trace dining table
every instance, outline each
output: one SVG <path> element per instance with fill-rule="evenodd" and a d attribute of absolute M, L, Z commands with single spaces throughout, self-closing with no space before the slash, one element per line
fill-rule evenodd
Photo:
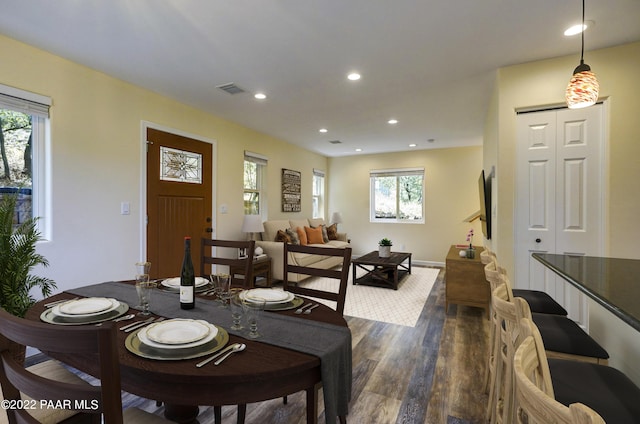
<path fill-rule="evenodd" d="M 343 316 L 328 306 L 320 304 L 310 314 L 296 313 L 296 307 L 265 311 L 260 318 L 258 326 L 261 337 L 254 339 L 247 337 L 249 329 L 233 330 L 230 310 L 212 296 L 203 293 L 197 294 L 195 308 L 188 310 L 180 309 L 178 293 L 156 288 L 151 298 L 151 317 L 157 317 L 202 320 L 212 324 L 228 337 L 225 346 L 235 343 L 244 343 L 247 349 L 231 356 L 218 366 L 212 362 L 202 367 L 195 366 L 209 355 L 179 359 L 172 357 L 150 357 L 132 349 L 131 341 L 138 330 L 130 333 L 118 330 L 118 346 L 122 389 L 138 396 L 164 403 L 166 419 L 182 423 L 196 422 L 200 406 L 217 406 L 247 404 L 286 396 L 301 391 L 306 391 L 307 408 L 306 415 L 307 423 L 316 423 L 318 416 L 318 390 L 322 386 L 326 423 L 335 423 L 338 416 L 346 416 L 351 395 L 352 359 L 350 330 Z M 139 312 L 134 308 L 138 301 L 134 281 L 115 281 L 89 285 L 67 290 L 36 303 L 26 314 L 26 319 L 43 320 L 48 310 L 46 305 L 59 300 L 90 297 L 103 297 L 117 300 L 131 307 L 126 313 Z M 92 376 L 99 378 L 99 365 L 96 357 L 68 354 L 54 354 L 54 358 Z M 116 322 L 120 329 L 143 317 L 136 316 L 133 320 Z M 310 299 L 296 298 L 298 303 L 309 303 Z"/>

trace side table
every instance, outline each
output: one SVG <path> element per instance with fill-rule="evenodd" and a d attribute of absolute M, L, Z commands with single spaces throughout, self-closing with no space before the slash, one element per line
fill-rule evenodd
<path fill-rule="evenodd" d="M 488 317 L 489 316 L 490 294 L 490 286 L 484 274 L 484 266 L 480 259 L 480 254 L 484 249 L 481 247 L 475 247 L 476 251 L 475 259 L 464 258 L 459 256 L 459 249 L 452 245 L 446 257 L 446 267 L 445 276 L 446 294 L 445 311 L 447 311 L 449 304 L 453 303 L 470 306 L 484 308 Z"/>
<path fill-rule="evenodd" d="M 249 288 L 253 288 L 256 287 L 256 282 L 258 282 L 258 278 L 264 279 L 266 282 L 266 287 L 272 287 L 272 281 L 271 258 L 267 256 L 263 256 L 253 260 L 252 270 L 253 280 L 251 283 Z M 243 275 L 244 273 L 242 268 L 238 267 L 232 266 L 229 271 L 230 275 Z"/>

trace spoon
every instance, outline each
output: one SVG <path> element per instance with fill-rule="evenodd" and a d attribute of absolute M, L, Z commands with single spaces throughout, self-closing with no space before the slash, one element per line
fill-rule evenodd
<path fill-rule="evenodd" d="M 318 304 L 316 304 L 314 305 L 309 308 L 303 311 L 305 312 L 302 313 L 309 315 L 307 314 L 311 314 L 312 310 L 320 305 Z"/>
<path fill-rule="evenodd" d="M 218 365 L 221 363 L 228 357 L 233 353 L 238 352 L 245 350 L 246 346 L 245 344 L 242 344 L 238 345 L 234 345 L 233 349 L 231 350 L 226 354 L 215 362 L 214 361 L 214 365 Z"/>
<path fill-rule="evenodd" d="M 135 314 L 128 314 L 130 315 L 125 315 L 115 319 L 114 319 L 110 321 L 117 322 L 122 321 L 129 320 L 135 317 Z M 100 326 L 104 323 L 100 322 L 102 323 L 95 324 L 96 326 Z"/>
<path fill-rule="evenodd" d="M 213 360 L 228 352 L 229 352 L 233 349 L 238 348 L 242 345 L 240 343 L 236 343 L 231 345 L 230 345 L 225 348 L 222 350 L 212 355 L 206 359 L 196 364 L 196 367 L 200 368 L 208 363 Z"/>

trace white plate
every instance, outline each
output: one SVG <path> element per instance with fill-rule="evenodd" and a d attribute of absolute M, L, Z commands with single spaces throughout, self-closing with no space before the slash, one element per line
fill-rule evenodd
<path fill-rule="evenodd" d="M 207 336 L 210 330 L 206 322 L 191 320 L 193 319 L 173 319 L 153 324 L 147 327 L 146 336 L 151 340 L 158 343 L 167 344 L 184 344 L 198 341 Z"/>
<path fill-rule="evenodd" d="M 115 310 L 120 306 L 120 302 L 118 300 L 111 298 L 103 298 L 92 297 L 88 298 L 84 298 L 71 301 L 58 305 L 54 306 L 51 310 L 54 315 L 65 317 L 90 317 L 100 315 Z"/>
<path fill-rule="evenodd" d="M 284 303 L 292 301 L 295 296 L 293 293 L 285 291 L 265 288 L 259 288 L 257 289 L 252 289 L 242 292 L 241 293 L 241 299 L 247 300 L 249 301 L 257 299 L 265 299 L 268 304 L 280 303 Z"/>
<path fill-rule="evenodd" d="M 205 337 L 193 342 L 181 344 L 168 344 L 155 342 L 148 337 L 148 331 L 149 327 L 144 327 L 138 331 L 137 336 L 142 343 L 148 346 L 159 349 L 176 349 L 191 348 L 203 345 L 211 341 L 217 336 L 218 330 L 215 326 L 202 320 L 197 320 L 197 322 L 208 327 L 209 331 Z"/>
<path fill-rule="evenodd" d="M 163 280 L 161 283 L 163 286 L 174 289 L 179 289 L 180 287 L 180 277 L 170 278 L 172 279 Z M 205 286 L 203 285 L 209 284 L 209 281 L 207 279 L 200 277 L 196 277 L 195 280 L 195 287 Z"/>

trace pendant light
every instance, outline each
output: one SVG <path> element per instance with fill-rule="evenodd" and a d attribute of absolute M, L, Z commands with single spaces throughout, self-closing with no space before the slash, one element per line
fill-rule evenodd
<path fill-rule="evenodd" d="M 582 0 L 582 24 L 583 30 L 581 33 L 581 56 L 580 63 L 575 69 L 566 90 L 565 96 L 569 109 L 575 109 L 587 107 L 595 104 L 598 98 L 599 86 L 596 76 L 591 70 L 590 65 L 585 64 L 583 59 L 584 53 L 584 34 L 585 12 L 585 0 Z"/>

